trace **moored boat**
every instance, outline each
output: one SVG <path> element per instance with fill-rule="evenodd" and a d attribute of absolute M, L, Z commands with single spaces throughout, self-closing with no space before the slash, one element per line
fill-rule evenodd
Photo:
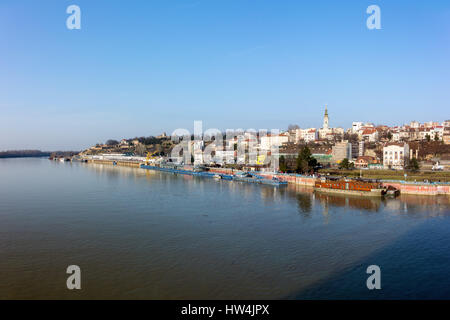
<path fill-rule="evenodd" d="M 377 181 L 367 180 L 333 179 L 321 178 L 315 182 L 315 191 L 320 192 L 361 196 L 378 197 L 382 197 L 387 194 L 387 189 L 383 187 L 381 183 Z"/>
<path fill-rule="evenodd" d="M 392 186 L 388 186 L 386 189 L 386 195 L 391 197 L 395 197 L 399 195 L 400 193 L 400 191 L 396 188 Z"/>
<path fill-rule="evenodd" d="M 233 176 L 233 180 L 246 182 L 262 184 L 274 186 L 287 186 L 287 182 L 285 181 L 281 181 L 275 177 L 271 179 L 268 179 L 250 172 L 245 172 L 243 173 L 237 174 Z"/>

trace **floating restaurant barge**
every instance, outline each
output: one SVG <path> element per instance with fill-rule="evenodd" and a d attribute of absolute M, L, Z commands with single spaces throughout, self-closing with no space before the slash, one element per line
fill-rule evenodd
<path fill-rule="evenodd" d="M 275 186 L 287 186 L 287 182 L 276 179 L 269 179 L 250 173 L 230 174 L 226 174 L 206 171 L 186 168 L 181 169 L 176 167 L 171 167 L 155 166 L 143 164 L 139 167 L 141 168 L 151 170 L 166 172 L 177 174 L 182 174 L 196 176 L 211 178 L 226 180 L 231 181 L 231 180 L 238 181 L 268 185 Z"/>
<path fill-rule="evenodd" d="M 382 183 L 378 182 L 359 180 L 335 179 L 331 179 L 321 178 L 316 181 L 314 187 L 315 191 L 319 192 L 323 192 L 337 194 L 352 195 L 361 196 L 378 197 L 382 197 L 389 194 L 394 196 L 398 195 L 398 190 L 391 190 L 387 188 L 383 187 Z"/>

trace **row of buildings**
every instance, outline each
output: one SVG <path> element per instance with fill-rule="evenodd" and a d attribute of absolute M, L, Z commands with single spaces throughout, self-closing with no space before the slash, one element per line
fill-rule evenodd
<path fill-rule="evenodd" d="M 277 134 L 257 134 L 253 132 L 246 132 L 221 142 L 209 140 L 205 141 L 200 137 L 196 139 L 181 140 L 175 143 L 166 134 L 150 139 L 136 139 L 122 140 L 114 145 L 97 145 L 88 150 L 92 152 L 123 152 L 139 150 L 138 155 L 143 155 L 148 152 L 162 154 L 166 156 L 176 154 L 179 161 L 190 162 L 197 164 L 228 164 L 253 163 L 257 165 L 263 165 L 275 157 L 284 156 L 288 158 L 293 158 L 297 156 L 300 145 L 309 144 L 315 157 L 320 163 L 333 166 L 347 159 L 357 168 L 382 168 L 403 169 L 413 157 L 418 158 L 417 142 L 426 141 L 439 141 L 444 144 L 450 144 L 450 119 L 442 123 L 432 122 L 421 123 L 414 121 L 406 125 L 390 127 L 383 125 L 374 125 L 373 123 L 353 122 L 351 127 L 346 130 L 342 128 L 334 128 L 330 126 L 328 110 L 325 105 L 322 128 L 300 128 L 296 127 Z M 414 149 L 409 147 L 412 143 L 416 144 Z"/>
<path fill-rule="evenodd" d="M 351 128 L 346 129 L 330 127 L 327 107 L 325 107 L 322 128 L 298 128 L 292 129 L 275 136 L 269 136 L 261 138 L 261 148 L 268 150 L 275 144 L 282 147 L 290 143 L 296 144 L 303 143 L 326 144 L 332 146 L 327 151 L 312 155 L 322 162 L 333 164 L 338 164 L 344 159 L 348 159 L 358 168 L 382 168 L 403 169 L 412 158 L 418 158 L 418 149 L 411 149 L 409 144 L 430 141 L 439 141 L 446 145 L 450 145 L 450 120 L 439 123 L 433 121 L 422 123 L 416 121 L 400 126 L 391 127 L 383 125 L 376 126 L 372 123 L 353 122 Z"/>
<path fill-rule="evenodd" d="M 353 122 L 351 127 L 346 130 L 342 128 L 331 128 L 329 125 L 329 117 L 327 107 L 325 107 L 325 111 L 322 128 L 299 128 L 290 130 L 288 133 L 290 137 L 289 141 L 296 142 L 300 142 L 333 141 L 342 140 L 345 134 L 346 134 L 359 141 L 374 142 L 393 142 L 430 141 L 442 141 L 446 144 L 450 144 L 450 119 L 441 123 L 432 121 L 423 123 L 413 121 L 408 124 L 390 127 L 385 125 L 374 125 L 373 123 Z"/>

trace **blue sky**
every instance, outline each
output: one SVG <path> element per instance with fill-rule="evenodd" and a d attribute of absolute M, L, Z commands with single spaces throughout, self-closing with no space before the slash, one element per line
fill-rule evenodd
<path fill-rule="evenodd" d="M 193 120 L 203 120 L 203 128 L 284 129 L 292 123 L 305 127 L 321 127 L 324 104 L 329 106 L 330 126 L 350 127 L 352 121 L 367 121 L 392 125 L 412 121 L 445 120 L 449 118 L 450 82 L 450 1 L 373 0 L 369 1 L 181 0 L 136 1 L 86 0 L 69 1 L 1 0 L 0 5 L 0 150 L 11 149 L 38 148 L 46 150 L 65 149 L 81 149 L 110 138 L 156 135 L 163 131 L 170 133 L 177 128 L 193 129 Z M 82 30 L 66 29 L 66 8 L 72 4 L 80 5 L 82 15 Z M 381 30 L 368 30 L 366 26 L 366 7 L 375 3 L 381 7 Z"/>

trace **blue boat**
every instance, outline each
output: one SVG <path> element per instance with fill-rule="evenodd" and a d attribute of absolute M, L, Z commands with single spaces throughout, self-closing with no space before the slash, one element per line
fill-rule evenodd
<path fill-rule="evenodd" d="M 247 173 L 239 174 L 233 176 L 233 180 L 251 183 L 255 183 L 268 185 L 275 186 L 287 186 L 288 183 L 285 181 L 280 181 L 279 179 L 275 178 L 271 179 L 267 179 L 261 176 L 248 172 Z"/>
<path fill-rule="evenodd" d="M 141 164 L 140 168 L 165 172 L 180 174 L 212 178 L 219 177 L 223 180 L 231 181 L 235 180 L 244 182 L 262 184 L 274 186 L 287 186 L 287 182 L 278 180 L 277 178 L 267 179 L 263 177 L 249 172 L 241 174 L 233 175 L 220 174 L 211 172 L 203 171 L 199 171 L 179 169 L 175 167 L 160 167 Z"/>

